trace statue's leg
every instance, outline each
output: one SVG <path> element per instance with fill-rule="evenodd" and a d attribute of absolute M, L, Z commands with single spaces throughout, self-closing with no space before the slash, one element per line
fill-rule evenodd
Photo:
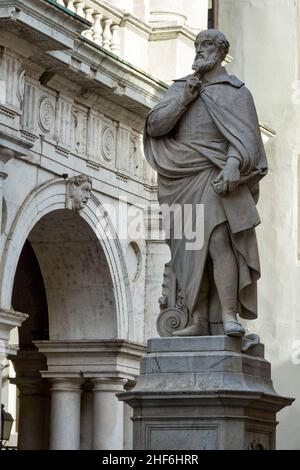
<path fill-rule="evenodd" d="M 192 324 L 188 326 L 182 330 L 177 331 L 172 334 L 175 336 L 206 336 L 210 335 L 209 325 L 208 318 L 208 296 L 210 287 L 209 276 L 206 268 L 202 279 L 200 291 L 198 296 L 196 305 L 191 315 Z"/>
<path fill-rule="evenodd" d="M 236 258 L 232 248 L 227 226 L 226 224 L 222 224 L 217 226 L 212 233 L 209 245 L 209 254 L 211 258 L 213 266 L 213 273 L 214 279 L 221 305 L 222 311 L 222 317 L 225 333 L 232 336 L 243 336 L 245 331 L 241 324 L 237 322 L 236 308 L 237 310 L 238 280 L 238 268 Z"/>

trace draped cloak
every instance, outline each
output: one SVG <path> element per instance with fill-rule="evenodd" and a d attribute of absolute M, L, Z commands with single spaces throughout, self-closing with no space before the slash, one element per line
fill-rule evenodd
<path fill-rule="evenodd" d="M 227 223 L 232 245 L 238 264 L 238 312 L 242 318 L 253 319 L 257 318 L 257 281 L 260 276 L 260 265 L 254 226 L 260 223 L 256 208 L 259 191 L 259 181 L 267 172 L 267 162 L 260 131 L 256 110 L 251 93 L 239 79 L 229 74 L 223 67 L 221 73 L 203 84 L 198 98 L 187 108 L 183 107 L 180 101 L 187 77 L 174 81 L 159 104 L 152 109 L 147 118 L 144 135 L 144 148 L 147 161 L 158 172 L 158 197 L 160 204 L 179 204 L 182 208 L 186 204 L 204 204 L 204 243 L 201 249 L 187 251 L 185 238 L 177 239 L 170 233 L 170 237 L 166 240 L 171 250 L 171 267 L 183 291 L 185 304 L 191 313 L 195 308 L 200 291 L 204 283 L 207 266 L 209 240 L 214 228 L 222 223 Z M 240 162 L 241 179 L 237 190 L 222 197 L 215 192 L 213 186 L 215 178 L 224 167 L 228 157 L 236 157 Z M 220 304 L 218 300 L 210 303 L 210 320 L 220 319 Z"/>

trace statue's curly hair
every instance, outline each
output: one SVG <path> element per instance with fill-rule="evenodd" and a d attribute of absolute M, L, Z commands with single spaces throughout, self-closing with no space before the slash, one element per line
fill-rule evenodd
<path fill-rule="evenodd" d="M 70 179 L 70 182 L 74 184 L 76 186 L 80 186 L 82 184 L 88 182 L 92 187 L 92 182 L 91 178 L 86 175 L 76 175 Z"/>

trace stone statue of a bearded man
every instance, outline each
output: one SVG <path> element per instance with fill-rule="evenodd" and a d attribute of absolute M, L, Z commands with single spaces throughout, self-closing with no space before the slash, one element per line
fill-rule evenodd
<path fill-rule="evenodd" d="M 229 50 L 229 42 L 221 32 L 212 29 L 198 34 L 195 43 L 196 55 L 193 65 L 194 74 L 174 81 L 160 103 L 153 108 L 146 121 L 144 146 L 147 160 L 158 173 L 158 197 L 160 204 L 187 206 L 204 205 L 203 226 L 205 240 L 201 249 L 187 251 L 184 237 L 176 238 L 171 228 L 167 242 L 171 250 L 170 267 L 182 292 L 184 304 L 189 313 L 189 321 L 186 327 L 174 333 L 183 336 L 193 336 L 215 334 L 224 334 L 242 337 L 245 333 L 243 326 L 238 322 L 237 314 L 246 319 L 255 319 L 257 315 L 257 281 L 260 276 L 259 258 L 254 227 L 260 222 L 256 209 L 259 181 L 267 172 L 267 163 L 252 95 L 242 82 L 234 76 L 228 74 L 222 64 Z"/>

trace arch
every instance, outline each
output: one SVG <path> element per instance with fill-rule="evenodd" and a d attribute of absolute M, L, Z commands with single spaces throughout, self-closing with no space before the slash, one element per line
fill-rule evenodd
<path fill-rule="evenodd" d="M 23 246 L 31 231 L 42 217 L 58 209 L 66 209 L 66 182 L 61 178 L 54 178 L 42 184 L 31 192 L 17 212 L 6 240 L 0 266 L 1 285 L 0 290 L 0 305 L 4 308 L 10 308 L 15 273 L 17 265 Z M 114 288 L 117 316 L 117 338 L 128 339 L 129 331 L 129 320 L 132 316 L 132 304 L 129 280 L 124 256 L 121 245 L 109 216 L 96 196 L 92 194 L 86 206 L 80 215 L 91 228 L 99 241 L 105 255 L 109 268 Z"/>

